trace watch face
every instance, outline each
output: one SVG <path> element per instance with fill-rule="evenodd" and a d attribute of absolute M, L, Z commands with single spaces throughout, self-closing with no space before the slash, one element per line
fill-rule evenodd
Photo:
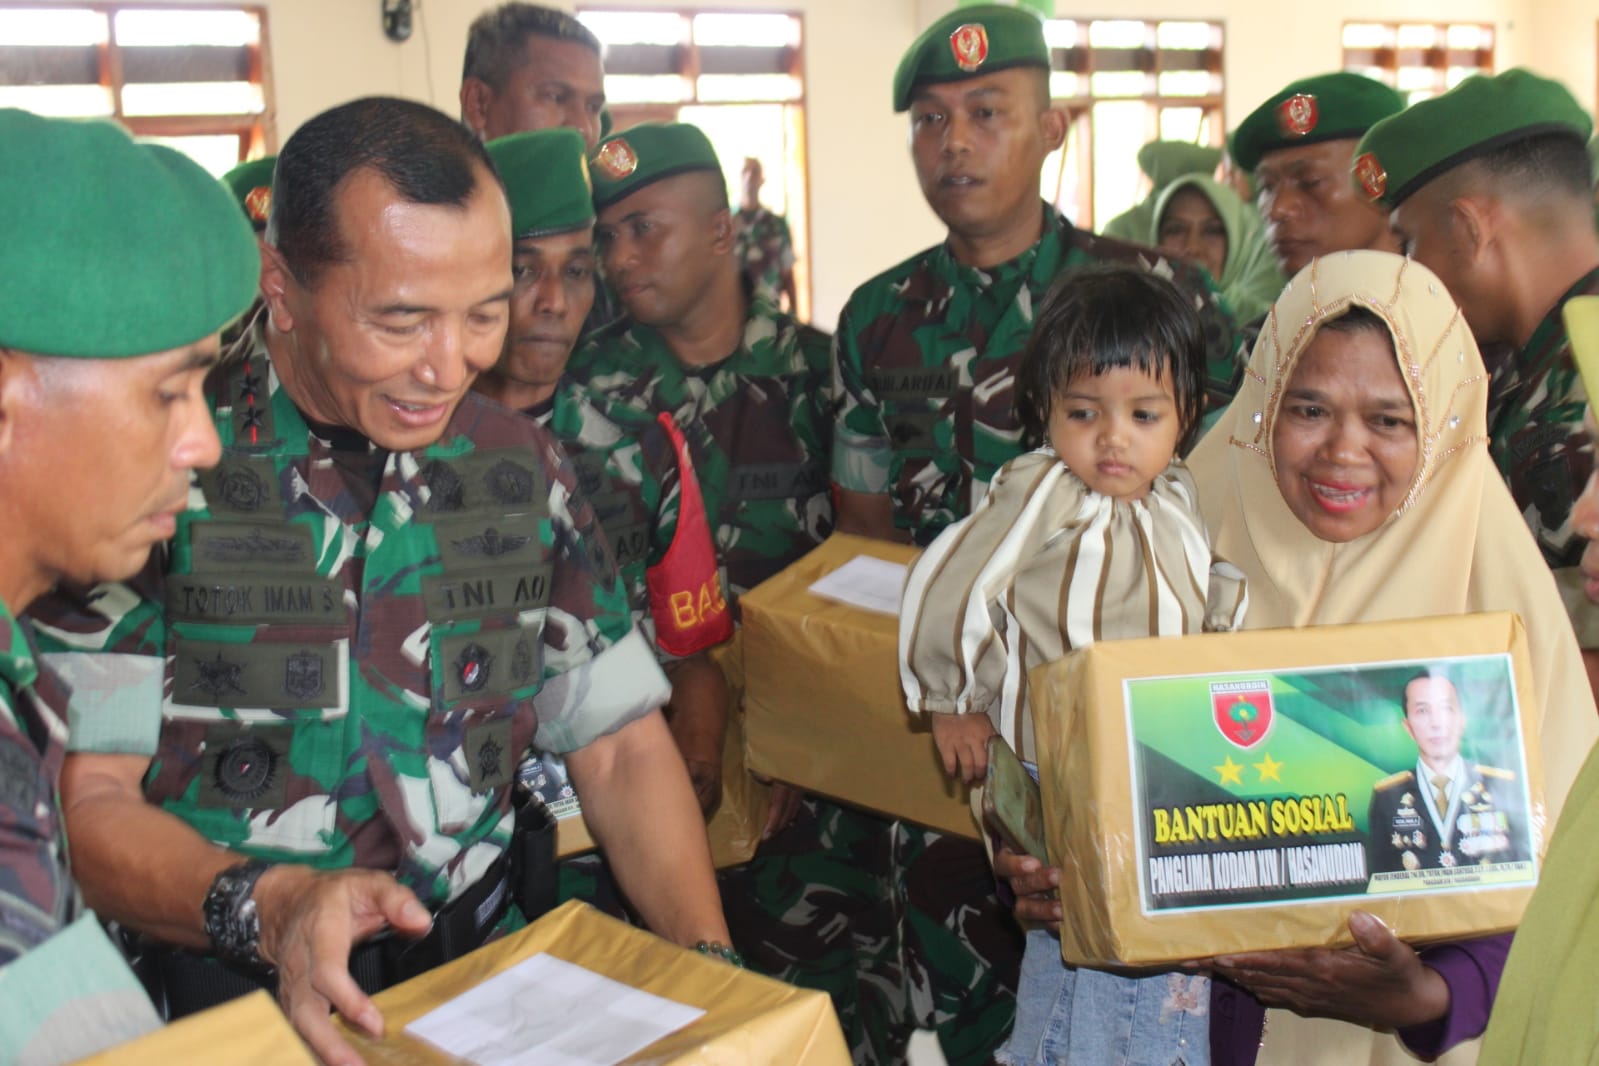
<path fill-rule="evenodd" d="M 258 860 L 252 860 L 223 871 L 217 875 L 205 900 L 204 911 L 206 931 L 218 956 L 226 962 L 254 967 L 262 965 L 259 955 L 259 917 L 253 891 L 258 878 L 272 865 Z"/>

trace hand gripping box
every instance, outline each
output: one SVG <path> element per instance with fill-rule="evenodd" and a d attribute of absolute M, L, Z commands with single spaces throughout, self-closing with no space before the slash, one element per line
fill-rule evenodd
<path fill-rule="evenodd" d="M 824 993 L 796 988 L 671 943 L 609 917 L 578 901 L 570 901 L 520 931 L 373 997 L 385 1020 L 385 1037 L 376 1041 L 340 1023 L 341 1033 L 372 1066 L 441 1066 L 463 1062 L 404 1030 L 406 1026 L 477 985 L 541 953 L 634 988 L 705 1012 L 696 1020 L 620 1060 L 624 1063 L 662 1066 L 849 1066 L 850 1058 L 830 999 Z M 507 1015 L 537 1010 L 537 1003 L 505 1002 Z"/>
<path fill-rule="evenodd" d="M 906 565 L 919 553 L 914 547 L 837 533 L 818 548 L 746 594 L 741 600 L 748 768 L 817 793 L 935 829 L 976 839 L 978 834 L 968 803 L 967 789 L 944 775 L 927 722 L 912 719 L 903 700 L 897 665 L 898 618 L 818 596 L 808 590 L 815 581 L 862 555 Z"/>
<path fill-rule="evenodd" d="M 1374 913 L 1407 942 L 1459 939 L 1514 929 L 1537 882 L 1546 829 L 1533 688 L 1524 628 L 1516 615 L 1499 613 L 1374 624 L 1102 642 L 1033 671 L 1031 679 L 1049 855 L 1062 869 L 1062 956 L 1073 965 L 1157 965 L 1233 952 L 1353 943 L 1346 922 L 1356 908 Z"/>

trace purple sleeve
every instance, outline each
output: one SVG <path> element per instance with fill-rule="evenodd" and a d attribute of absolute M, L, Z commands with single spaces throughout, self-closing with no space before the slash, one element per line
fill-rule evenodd
<path fill-rule="evenodd" d="M 1398 1037 L 1413 1054 L 1431 1060 L 1464 1041 L 1479 1036 L 1485 1029 L 1496 994 L 1504 964 L 1512 939 L 1511 933 L 1496 936 L 1435 946 L 1420 950 L 1421 961 L 1435 970 L 1445 979 L 1450 991 L 1450 1006 L 1445 1016 L 1433 1022 L 1398 1030 Z"/>

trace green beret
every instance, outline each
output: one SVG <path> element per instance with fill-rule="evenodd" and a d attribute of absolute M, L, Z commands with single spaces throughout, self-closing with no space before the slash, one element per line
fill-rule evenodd
<path fill-rule="evenodd" d="M 1267 152 L 1340 139 L 1357 139 L 1380 120 L 1400 112 L 1406 103 L 1398 91 L 1376 80 L 1352 73 L 1340 72 L 1307 78 L 1291 83 L 1252 112 L 1232 134 L 1229 149 L 1235 163 L 1252 174 Z"/>
<path fill-rule="evenodd" d="M 272 182 L 277 156 L 269 156 L 264 158 L 242 163 L 223 175 L 222 181 L 229 187 L 244 213 L 258 233 L 265 229 L 270 214 Z"/>
<path fill-rule="evenodd" d="M 600 210 L 654 182 L 683 173 L 698 171 L 722 172 L 719 160 L 707 136 L 698 126 L 682 123 L 642 123 L 603 141 L 597 146 L 592 159 L 593 197 L 595 209 Z"/>
<path fill-rule="evenodd" d="M 1222 151 L 1218 148 L 1194 144 L 1190 142 L 1164 140 L 1147 143 L 1138 152 L 1136 157 L 1139 168 L 1150 180 L 1155 191 L 1163 190 L 1179 177 L 1195 173 L 1212 175 L 1221 161 Z"/>
<path fill-rule="evenodd" d="M 1429 181 L 1453 167 L 1517 141 L 1542 134 L 1563 133 L 1582 144 L 1593 132 L 1593 121 L 1563 85 L 1517 67 L 1494 77 L 1472 75 L 1444 94 L 1419 102 L 1404 112 L 1376 124 L 1360 141 L 1353 170 L 1356 187 L 1371 201 L 1393 209 Z"/>
<path fill-rule="evenodd" d="M 513 134 L 490 142 L 486 147 L 505 186 L 512 213 L 512 234 L 518 238 L 547 236 L 574 231 L 592 224 L 595 218 L 585 142 L 580 133 L 567 127 Z"/>
<path fill-rule="evenodd" d="M 934 23 L 918 37 L 900 61 L 893 80 L 893 105 L 895 112 L 908 111 L 914 91 L 919 85 L 959 81 L 1021 66 L 1050 68 L 1050 52 L 1044 37 L 1042 19 L 1031 9 L 990 3 L 958 8 Z"/>
<path fill-rule="evenodd" d="M 125 131 L 110 122 L 44 118 L 16 109 L 0 109 L 0 296 L 0 345 L 36 354 L 93 358 L 123 358 L 181 348 L 220 330 L 252 303 L 261 267 L 256 238 L 226 186 L 182 154 L 162 146 L 136 144 Z"/>

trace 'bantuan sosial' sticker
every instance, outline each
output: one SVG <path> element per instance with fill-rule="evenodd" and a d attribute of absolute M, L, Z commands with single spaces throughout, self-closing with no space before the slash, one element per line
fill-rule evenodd
<path fill-rule="evenodd" d="M 1141 896 L 1144 913 L 1355 897 L 1378 893 L 1458 891 L 1488 886 L 1532 885 L 1536 880 L 1524 746 L 1510 656 L 1496 655 L 1273 672 L 1137 679 L 1125 683 Z"/>

